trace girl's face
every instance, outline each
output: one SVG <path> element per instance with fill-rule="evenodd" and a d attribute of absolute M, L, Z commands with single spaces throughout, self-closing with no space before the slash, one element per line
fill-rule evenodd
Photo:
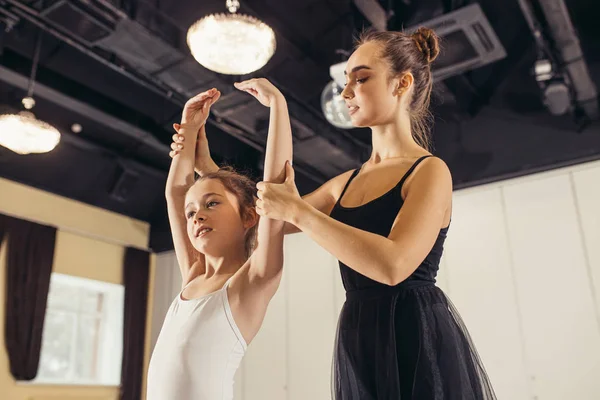
<path fill-rule="evenodd" d="M 194 248 L 204 254 L 217 257 L 225 255 L 244 251 L 245 237 L 247 230 L 254 225 L 255 221 L 244 221 L 240 214 L 240 207 L 237 197 L 228 191 L 218 179 L 205 179 L 197 182 L 190 188 L 186 196 L 185 204 L 185 214 L 187 222 L 187 234 Z"/>
<path fill-rule="evenodd" d="M 367 42 L 359 47 L 349 58 L 346 68 L 346 85 L 341 94 L 347 104 L 353 125 L 357 127 L 370 127 L 387 124 L 393 121 L 400 112 L 400 97 L 398 89 L 400 78 L 390 78 L 390 68 L 387 62 L 380 57 L 380 44 L 373 42 Z"/>

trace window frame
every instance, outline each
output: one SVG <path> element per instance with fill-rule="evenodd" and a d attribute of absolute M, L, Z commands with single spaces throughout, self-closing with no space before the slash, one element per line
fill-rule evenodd
<path fill-rule="evenodd" d="M 116 387 L 120 386 L 120 380 L 122 364 L 124 309 L 124 289 L 123 285 L 55 272 L 51 274 L 48 302 L 46 310 L 46 318 L 49 311 L 53 313 L 63 313 L 74 316 L 73 335 L 70 346 L 70 375 L 65 378 L 46 378 L 37 376 L 33 381 L 19 381 L 19 383 L 34 385 L 79 386 L 95 386 Z M 93 368 L 96 368 L 97 379 L 78 379 L 71 374 L 75 369 L 79 336 L 80 320 L 86 317 L 90 317 L 96 322 L 100 321 L 101 327 L 97 334 L 94 355 L 95 359 Z M 53 284 L 68 285 L 83 289 L 91 290 L 102 293 L 104 297 L 101 311 L 71 310 L 60 306 L 51 308 L 50 298 Z M 44 353 L 43 337 L 40 358 L 40 364 Z M 44 333 L 48 324 L 44 324 Z"/>

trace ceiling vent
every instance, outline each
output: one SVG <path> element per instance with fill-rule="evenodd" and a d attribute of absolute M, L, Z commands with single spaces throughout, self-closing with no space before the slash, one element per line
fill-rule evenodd
<path fill-rule="evenodd" d="M 466 72 L 500 60 L 506 57 L 506 52 L 478 3 L 470 5 L 427 21 L 422 22 L 419 26 L 423 26 L 433 29 L 441 39 L 441 53 L 432 65 L 433 76 L 437 81 Z M 407 34 L 413 32 L 418 26 L 406 30 Z"/>

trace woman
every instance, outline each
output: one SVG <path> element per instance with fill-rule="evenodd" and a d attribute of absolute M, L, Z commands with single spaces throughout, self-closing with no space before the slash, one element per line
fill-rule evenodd
<path fill-rule="evenodd" d="M 291 179 L 284 184 L 259 183 L 257 210 L 259 215 L 284 221 L 305 233 L 339 260 L 347 298 L 340 316 L 334 360 L 333 389 L 335 398 L 344 400 L 391 399 L 438 399 L 475 400 L 495 398 L 493 390 L 459 315 L 441 290 L 435 286 L 435 279 L 451 217 L 452 178 L 445 163 L 428 152 L 428 109 L 432 86 L 431 63 L 439 53 L 438 39 L 431 29 L 421 28 L 411 35 L 399 32 L 369 32 L 362 36 L 346 67 L 347 83 L 343 93 L 354 127 L 371 127 L 373 151 L 370 158 L 361 168 L 336 177 L 302 200 Z M 293 173 L 288 165 L 288 176 Z"/>
<path fill-rule="evenodd" d="M 255 184 L 248 178 L 229 169 L 220 170 L 211 159 L 205 132 L 205 124 L 210 108 L 220 97 L 219 91 L 212 89 L 189 100 L 184 108 L 177 141 L 172 147 L 179 150 L 173 157 L 166 185 L 167 206 L 176 256 L 181 270 L 183 283 L 182 290 L 174 300 L 167 314 L 151 359 L 148 375 L 148 399 L 209 400 L 233 399 L 234 376 L 247 347 L 259 330 L 269 303 L 279 285 L 283 260 L 283 222 L 258 217 L 255 211 Z M 292 158 L 292 136 L 286 102 L 280 92 L 265 79 L 254 79 L 235 86 L 239 89 L 248 92 L 270 109 L 271 114 L 264 168 L 264 179 L 275 182 L 284 182 L 284 164 Z M 194 167 L 196 163 L 200 176 L 194 183 Z"/>

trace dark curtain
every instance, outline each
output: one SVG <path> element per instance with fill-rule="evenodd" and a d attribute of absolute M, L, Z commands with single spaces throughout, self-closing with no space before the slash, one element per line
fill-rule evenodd
<path fill-rule="evenodd" d="M 3 241 L 4 235 L 7 229 L 7 224 L 9 217 L 6 216 L 2 214 L 0 214 L 0 246 L 2 245 Z"/>
<path fill-rule="evenodd" d="M 3 235 L 7 245 L 6 274 L 6 292 L 5 343 L 9 359 L 11 373 L 16 380 L 28 381 L 34 379 L 37 374 L 41 349 L 44 322 L 55 248 L 56 228 L 26 221 L 2 215 L 0 219 L 0 241 Z"/>
<path fill-rule="evenodd" d="M 132 248 L 127 248 L 125 253 L 123 269 L 123 283 L 125 288 L 124 309 L 123 355 L 121 381 L 120 400 L 141 400 L 142 386 L 147 304 L 149 280 L 149 269 L 150 253 Z"/>

